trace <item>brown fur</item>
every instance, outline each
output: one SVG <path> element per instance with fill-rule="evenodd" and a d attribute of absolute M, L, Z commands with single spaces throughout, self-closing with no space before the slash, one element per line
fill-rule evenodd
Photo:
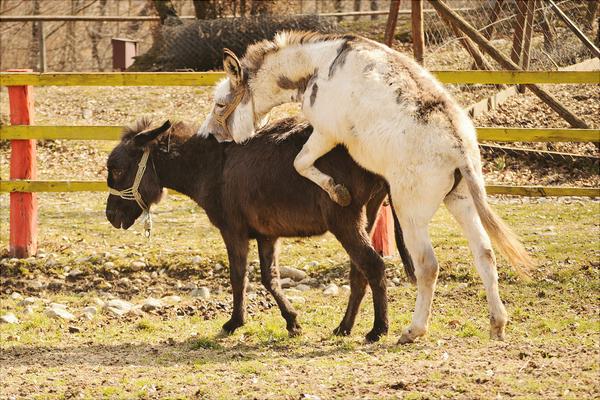
<path fill-rule="evenodd" d="M 256 239 L 258 243 L 262 282 L 276 299 L 291 335 L 300 331 L 296 312 L 279 288 L 277 266 L 277 242 L 279 237 L 319 235 L 331 231 L 341 243 L 351 258 L 352 291 L 346 314 L 335 333 L 346 334 L 350 332 L 367 284 L 372 288 L 376 323 L 366 339 L 374 341 L 388 330 L 385 274 L 383 261 L 371 246 L 368 234 L 375 220 L 377 211 L 387 192 L 387 185 L 383 180 L 358 166 L 341 145 L 317 161 L 317 167 L 333 175 L 352 192 L 352 203 L 347 207 L 340 207 L 330 200 L 327 194 L 295 171 L 292 162 L 313 130 L 307 123 L 286 119 L 271 125 L 242 146 L 218 142 L 211 136 L 206 139 L 191 133 L 195 131 L 186 124 L 176 124 L 171 129 L 148 144 L 152 146 L 150 162 L 154 168 L 148 168 L 140 186 L 141 195 L 152 204 L 164 187 L 172 188 L 191 197 L 205 210 L 210 220 L 220 231 L 228 251 L 234 302 L 233 316 L 224 326 L 225 331 L 232 332 L 245 321 L 244 294 L 247 280 L 246 269 L 249 239 Z M 117 188 L 130 186 L 143 148 L 134 144 L 141 139 L 131 140 L 137 129 L 147 129 L 149 124 L 145 120 L 129 131 L 108 158 L 109 186 Z M 111 195 L 108 199 L 106 214 L 113 226 L 128 228 L 142 212 L 136 204 Z M 409 266 L 410 260 L 399 234 L 397 238 L 401 254 Z M 123 169 L 129 172 L 118 180 L 111 179 L 114 169 Z"/>

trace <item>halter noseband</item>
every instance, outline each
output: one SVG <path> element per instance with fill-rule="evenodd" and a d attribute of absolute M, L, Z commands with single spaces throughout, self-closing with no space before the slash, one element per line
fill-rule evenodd
<path fill-rule="evenodd" d="M 224 108 L 219 114 L 214 113 L 214 118 L 217 123 L 222 127 L 225 132 L 229 137 L 233 138 L 228 128 L 227 121 L 229 117 L 241 102 L 244 96 L 245 92 L 245 88 L 243 86 L 235 92 L 233 100 L 228 104 Z"/>
<path fill-rule="evenodd" d="M 152 226 L 152 220 L 150 212 L 150 208 L 143 200 L 141 195 L 138 190 L 142 179 L 145 172 L 150 152 L 149 148 L 146 148 L 140 160 L 134 181 L 131 187 L 123 190 L 119 190 L 109 187 L 109 193 L 125 200 L 135 201 L 143 211 L 142 215 L 144 220 L 144 235 L 148 238 L 150 237 Z"/>

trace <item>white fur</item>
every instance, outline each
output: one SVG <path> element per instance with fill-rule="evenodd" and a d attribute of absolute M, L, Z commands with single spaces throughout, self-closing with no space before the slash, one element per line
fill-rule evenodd
<path fill-rule="evenodd" d="M 343 64 L 329 77 L 329 69 L 344 40 L 337 40 L 286 46 L 286 37 L 283 33 L 274 39 L 282 49 L 267 56 L 258 72 L 250 81 L 254 109 L 237 107 L 230 127 L 235 140 L 240 141 L 253 135 L 255 131 L 249 124 L 275 106 L 294 99 L 294 90 L 284 90 L 276 84 L 280 75 L 294 80 L 318 70 L 318 76 L 306 89 L 301 99 L 304 115 L 314 127 L 313 133 L 294 163 L 298 172 L 332 194 L 331 178 L 314 167 L 313 163 L 339 143 L 345 144 L 354 159 L 365 168 L 386 178 L 390 185 L 390 193 L 404 233 L 406 244 L 415 265 L 418 293 L 412 323 L 404 331 L 400 342 L 409 342 L 426 333 L 438 270 L 437 263 L 428 234 L 428 223 L 454 184 L 454 170 L 468 166 L 475 170 L 479 185 L 483 184 L 475 129 L 467 115 L 430 74 L 410 59 L 382 45 L 367 40 L 367 45 L 349 51 Z M 477 269 L 484 282 L 492 321 L 492 331 L 502 336 L 507 315 L 498 293 L 497 274 L 489 237 L 483 228 L 464 180 L 446 201 L 450 210 L 462 226 L 476 260 Z M 414 118 L 423 92 L 444 100 L 447 111 L 430 113 L 427 124 Z M 228 95 L 228 85 L 221 83 L 214 92 L 217 100 Z M 314 105 L 309 104 L 314 84 L 318 86 Z M 403 93 L 401 105 L 397 103 L 399 89 Z M 391 87 L 389 76 L 397 78 Z"/>

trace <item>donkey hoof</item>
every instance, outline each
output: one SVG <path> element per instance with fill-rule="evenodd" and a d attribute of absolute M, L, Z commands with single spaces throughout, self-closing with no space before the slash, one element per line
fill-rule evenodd
<path fill-rule="evenodd" d="M 505 327 L 503 326 L 492 326 L 490 330 L 490 339 L 493 340 L 504 341 L 505 339 Z"/>
<path fill-rule="evenodd" d="M 346 328 L 341 325 L 339 326 L 333 330 L 333 334 L 336 336 L 349 336 L 351 333 L 351 328 Z"/>
<path fill-rule="evenodd" d="M 340 184 L 336 184 L 333 189 L 334 189 L 334 195 L 332 198 L 336 203 L 343 207 L 345 207 L 351 204 L 352 198 L 349 191 L 348 190 L 345 186 Z"/>
<path fill-rule="evenodd" d="M 400 345 L 412 343 L 419 337 L 424 336 L 426 332 L 426 330 L 418 330 L 414 328 L 406 328 L 403 332 L 398 342 Z"/>
<path fill-rule="evenodd" d="M 223 332 L 228 335 L 229 335 L 233 334 L 236 329 L 243 325 L 243 322 L 236 321 L 236 320 L 231 319 L 225 323 L 222 327 L 222 332 Z"/>
<path fill-rule="evenodd" d="M 365 342 L 368 343 L 373 343 L 379 341 L 381 337 L 387 334 L 387 329 L 379 329 L 373 328 L 365 337 Z"/>
<path fill-rule="evenodd" d="M 294 324 L 287 327 L 289 337 L 297 337 L 302 335 L 302 330 L 301 326 L 297 323 L 294 323 Z"/>

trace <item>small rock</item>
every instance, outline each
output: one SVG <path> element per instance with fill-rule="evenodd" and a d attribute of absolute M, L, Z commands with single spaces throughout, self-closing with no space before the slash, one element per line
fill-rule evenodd
<path fill-rule="evenodd" d="M 348 285 L 342 285 L 341 288 L 344 292 L 349 293 L 351 291 L 351 287 Z"/>
<path fill-rule="evenodd" d="M 313 268 L 319 266 L 319 262 L 315 261 L 313 261 L 309 263 L 304 267 L 309 268 Z"/>
<path fill-rule="evenodd" d="M 300 281 L 306 278 L 307 277 L 307 273 L 301 270 L 291 267 L 281 266 L 280 268 L 279 266 L 280 277 L 283 278 L 289 278 L 295 281 Z"/>
<path fill-rule="evenodd" d="M 18 300 L 22 299 L 23 296 L 19 293 L 17 292 L 13 292 L 10 296 L 10 298 L 14 300 Z"/>
<path fill-rule="evenodd" d="M 302 393 L 300 398 L 302 399 L 309 400 L 321 400 L 321 398 L 319 396 L 305 393 Z"/>
<path fill-rule="evenodd" d="M 123 314 L 124 314 L 130 311 L 133 306 L 134 305 L 126 301 L 118 299 L 113 299 L 106 302 L 105 307 L 106 308 L 112 308 L 117 309 L 123 312 Z"/>
<path fill-rule="evenodd" d="M 126 314 L 126 313 L 130 311 L 128 309 L 127 311 L 113 307 L 105 307 L 105 309 L 108 313 L 114 315 L 112 316 L 120 317 Z"/>
<path fill-rule="evenodd" d="M 51 318 L 69 320 L 71 320 L 75 318 L 75 316 L 65 309 L 63 308 L 58 307 L 54 308 L 50 307 L 45 309 L 45 315 Z"/>
<path fill-rule="evenodd" d="M 131 265 L 131 269 L 134 271 L 138 271 L 143 269 L 147 266 L 146 265 L 144 262 L 140 261 L 134 261 Z"/>
<path fill-rule="evenodd" d="M 311 289 L 311 287 L 305 284 L 301 284 L 303 283 L 299 284 L 294 288 L 302 292 L 307 291 Z"/>
<path fill-rule="evenodd" d="M 300 296 L 289 296 L 287 297 L 290 302 L 294 304 L 302 304 L 306 303 L 306 299 L 304 297 Z"/>
<path fill-rule="evenodd" d="M 67 308 L 67 306 L 63 304 L 59 303 L 51 303 L 47 306 L 50 308 L 57 309 L 61 309 L 66 310 Z"/>
<path fill-rule="evenodd" d="M 89 314 L 93 316 L 94 315 L 97 313 L 97 308 L 94 306 L 87 306 L 81 311 L 85 314 Z"/>
<path fill-rule="evenodd" d="M 203 286 L 195 289 L 191 291 L 191 296 L 196 297 L 198 297 L 204 299 L 209 299 L 210 297 L 210 292 L 209 288 Z"/>
<path fill-rule="evenodd" d="M 34 280 L 28 285 L 32 288 L 35 289 L 42 289 L 46 286 L 43 282 L 38 279 Z"/>
<path fill-rule="evenodd" d="M 113 286 L 112 284 L 108 282 L 103 280 L 104 281 L 101 281 L 96 285 L 97 289 L 101 290 L 106 291 L 112 288 Z"/>
<path fill-rule="evenodd" d="M 152 271 L 152 273 L 150 275 L 151 278 L 156 278 L 158 277 L 158 273 L 156 271 Z"/>
<path fill-rule="evenodd" d="M 12 313 L 8 313 L 3 315 L 0 317 L 0 323 L 14 324 L 18 324 L 19 322 L 18 318 Z"/>
<path fill-rule="evenodd" d="M 180 288 L 184 290 L 189 290 L 191 291 L 197 288 L 197 285 L 193 282 L 189 282 L 182 286 L 184 287 Z"/>
<path fill-rule="evenodd" d="M 32 307 L 33 306 L 27 305 L 24 310 L 24 314 L 26 315 L 30 315 L 34 313 L 34 311 Z"/>
<path fill-rule="evenodd" d="M 131 283 L 130 279 L 126 277 L 123 277 L 118 280 L 118 282 L 119 284 L 124 287 L 128 287 L 132 284 Z"/>
<path fill-rule="evenodd" d="M 104 268 L 108 269 L 112 269 L 115 268 L 115 263 L 110 261 L 108 261 L 103 264 Z"/>
<path fill-rule="evenodd" d="M 85 274 L 86 273 L 78 269 L 74 269 L 68 273 L 67 278 L 71 280 L 75 280 L 80 278 L 84 276 Z"/>
<path fill-rule="evenodd" d="M 462 289 L 467 288 L 468 288 L 469 284 L 468 286 L 468 283 L 464 282 L 463 283 L 459 283 L 458 286 L 458 287 Z"/>
<path fill-rule="evenodd" d="M 192 258 L 191 262 L 196 265 L 200 264 L 202 261 L 202 257 L 201 257 L 197 255 Z"/>
<path fill-rule="evenodd" d="M 19 306 L 28 306 L 32 305 L 36 302 L 37 298 L 35 297 L 27 297 L 18 303 Z"/>
<path fill-rule="evenodd" d="M 400 285 L 401 282 L 399 278 L 398 277 L 394 277 L 391 281 L 396 285 Z"/>
<path fill-rule="evenodd" d="M 82 314 L 82 318 L 84 318 L 88 320 L 92 320 L 94 318 L 94 314 L 88 313 L 89 312 L 85 312 Z"/>
<path fill-rule="evenodd" d="M 80 333 L 81 331 L 82 330 L 78 327 L 74 326 L 69 326 L 68 329 L 69 333 Z"/>
<path fill-rule="evenodd" d="M 284 278 L 279 280 L 281 288 L 288 288 L 296 286 L 297 283 L 293 280 L 290 278 Z"/>
<path fill-rule="evenodd" d="M 97 297 L 96 297 L 92 299 L 93 303 L 100 307 L 104 307 L 105 303 L 104 301 Z"/>
<path fill-rule="evenodd" d="M 337 285 L 332 283 L 325 288 L 323 292 L 326 296 L 327 295 L 335 296 L 339 294 L 339 289 Z"/>
<path fill-rule="evenodd" d="M 141 307 L 142 310 L 146 312 L 162 308 L 163 307 L 163 303 L 158 299 L 152 298 L 148 298 Z"/>
<path fill-rule="evenodd" d="M 169 295 L 171 296 L 166 296 L 162 298 L 162 302 L 163 301 L 170 304 L 175 304 L 180 302 L 181 301 L 181 297 L 176 295 Z"/>
<path fill-rule="evenodd" d="M 218 263 L 216 263 L 214 269 L 214 271 L 219 271 L 223 269 L 225 267 L 222 264 Z"/>

